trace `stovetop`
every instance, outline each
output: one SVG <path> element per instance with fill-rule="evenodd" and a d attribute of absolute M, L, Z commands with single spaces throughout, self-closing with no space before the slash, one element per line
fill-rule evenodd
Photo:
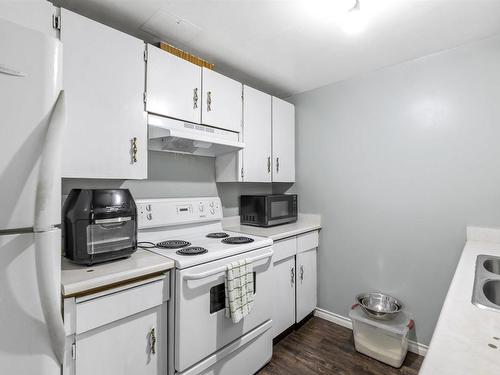
<path fill-rule="evenodd" d="M 211 238 L 205 236 L 210 232 L 202 233 L 196 232 L 175 234 L 169 231 L 153 231 L 143 233 L 139 231 L 138 238 L 139 242 L 146 241 L 156 244 L 166 241 L 184 241 L 191 244 L 180 248 L 158 248 L 160 247 L 150 248 L 148 245 L 146 250 L 165 256 L 175 261 L 177 269 L 181 269 L 239 254 L 272 245 L 272 240 L 267 238 L 243 234 L 235 232 L 225 231 L 229 236 L 224 238 Z M 247 237 L 251 239 L 251 242 L 240 244 L 228 244 L 223 242 L 223 240 L 232 237 Z M 202 248 L 208 250 L 202 254 L 184 255 L 178 251 L 189 247 Z"/>

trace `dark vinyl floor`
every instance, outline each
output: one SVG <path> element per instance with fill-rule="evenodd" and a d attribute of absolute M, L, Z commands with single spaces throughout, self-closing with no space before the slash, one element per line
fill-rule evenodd
<path fill-rule="evenodd" d="M 379 362 L 355 351 L 354 346 L 352 331 L 348 329 L 319 318 L 313 317 L 297 330 L 288 335 L 275 345 L 272 361 L 257 374 L 260 375 L 313 375 L 324 374 L 347 375 L 416 375 L 424 358 L 409 352 L 401 369 L 396 369 Z"/>

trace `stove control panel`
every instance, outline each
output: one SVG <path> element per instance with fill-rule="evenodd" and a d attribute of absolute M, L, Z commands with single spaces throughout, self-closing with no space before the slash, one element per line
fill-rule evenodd
<path fill-rule="evenodd" d="M 195 198 L 151 199 L 144 199 L 136 200 L 138 215 L 138 228 L 148 228 L 189 224 L 208 221 L 221 221 L 223 216 L 221 201 L 217 196 L 212 198 Z"/>

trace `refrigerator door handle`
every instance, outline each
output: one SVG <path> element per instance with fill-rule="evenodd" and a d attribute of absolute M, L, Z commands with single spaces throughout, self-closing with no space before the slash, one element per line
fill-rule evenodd
<path fill-rule="evenodd" d="M 35 258 L 38 286 L 42 310 L 50 339 L 53 352 L 58 362 L 62 365 L 64 364 L 65 344 L 65 329 L 62 315 L 61 302 L 61 281 L 60 276 L 61 268 L 60 237 L 60 229 L 54 229 L 51 231 L 34 233 L 36 254 Z"/>
<path fill-rule="evenodd" d="M 65 332 L 61 309 L 60 278 L 61 267 L 60 236 L 60 230 L 55 227 L 61 220 L 60 206 L 61 202 L 61 158 L 63 137 L 66 119 L 65 96 L 64 91 L 61 90 L 53 108 L 46 135 L 42 153 L 36 192 L 35 215 L 34 223 L 37 276 L 43 314 L 47 325 L 53 351 L 59 363 L 63 365 L 65 342 Z"/>
<path fill-rule="evenodd" d="M 61 90 L 53 108 L 46 135 L 41 158 L 36 194 L 34 228 L 35 232 L 46 231 L 51 230 L 55 225 L 60 223 L 61 219 L 60 205 L 61 203 L 61 161 L 63 138 L 66 120 L 65 95 L 64 90 Z"/>

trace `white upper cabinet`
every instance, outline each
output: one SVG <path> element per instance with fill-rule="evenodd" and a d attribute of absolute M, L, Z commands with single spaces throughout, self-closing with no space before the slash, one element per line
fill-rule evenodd
<path fill-rule="evenodd" d="M 201 85 L 202 68 L 185 60 L 173 55 L 154 46 L 148 44 L 147 49 L 146 107 L 148 112 L 195 123 L 201 123 L 201 102 L 202 98 Z"/>
<path fill-rule="evenodd" d="M 144 43 L 140 40 L 61 8 L 62 25 L 61 30 L 61 40 L 63 44 L 63 83 L 66 94 L 67 116 L 67 127 L 64 141 L 62 172 L 64 177 L 138 179 L 147 178 L 147 122 L 143 100 L 145 67 L 144 58 Z"/>
<path fill-rule="evenodd" d="M 271 96 L 248 86 L 244 86 L 243 119 L 243 140 L 246 146 L 243 150 L 243 180 L 247 182 L 271 182 L 271 159 L 272 155 L 271 144 Z"/>
<path fill-rule="evenodd" d="M 242 83 L 229 78 L 209 69 L 203 68 L 202 71 L 203 92 L 202 97 L 202 117 L 201 119 L 203 124 L 236 132 L 241 132 L 242 118 Z"/>
<path fill-rule="evenodd" d="M 273 182 L 295 182 L 295 109 L 294 105 L 273 96 L 272 101 L 272 126 L 273 174 L 272 178 Z"/>
<path fill-rule="evenodd" d="M 245 144 L 245 148 L 237 154 L 227 154 L 216 158 L 216 182 L 295 182 L 295 109 L 294 105 L 254 89 L 245 85 L 243 89 L 243 140 Z"/>

